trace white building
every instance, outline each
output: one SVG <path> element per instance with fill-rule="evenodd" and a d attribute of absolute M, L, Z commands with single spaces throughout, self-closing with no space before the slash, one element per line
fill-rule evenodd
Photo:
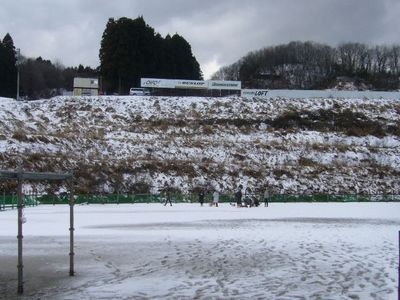
<path fill-rule="evenodd" d="M 73 95 L 76 96 L 97 96 L 99 93 L 99 82 L 98 78 L 82 78 L 76 77 L 78 78 L 74 78 L 73 89 Z"/>

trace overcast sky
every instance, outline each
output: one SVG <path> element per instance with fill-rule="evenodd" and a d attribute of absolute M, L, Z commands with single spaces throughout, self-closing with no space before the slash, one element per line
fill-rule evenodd
<path fill-rule="evenodd" d="M 41 57 L 61 62 L 65 66 L 89 65 L 95 67 L 99 65 L 98 55 L 101 37 L 109 17 L 126 17 L 135 18 L 142 14 L 147 23 L 162 35 L 178 33 L 189 42 L 206 78 L 221 66 L 233 63 L 250 51 L 295 40 L 303 41 L 310 40 L 329 44 L 335 46 L 342 42 L 355 41 L 370 44 L 400 44 L 400 0 L 201 0 L 33 0 L 0 0 L 0 38 L 9 32 L 13 38 L 16 47 L 21 49 L 22 54 L 29 57 Z"/>

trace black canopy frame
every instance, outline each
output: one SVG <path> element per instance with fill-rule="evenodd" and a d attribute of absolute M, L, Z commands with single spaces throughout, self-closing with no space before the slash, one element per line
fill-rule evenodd
<path fill-rule="evenodd" d="M 70 222 L 70 226 L 69 230 L 70 234 L 70 253 L 69 251 L 70 262 L 69 275 L 74 277 L 74 200 L 71 183 L 73 178 L 73 175 L 69 173 L 54 173 L 32 172 L 24 172 L 20 164 L 15 170 L 0 170 L 0 180 L 16 180 L 18 184 L 17 189 L 18 226 L 18 233 L 17 237 L 18 243 L 18 263 L 17 267 L 18 271 L 18 284 L 17 293 L 22 294 L 24 289 L 23 288 L 23 239 L 22 228 L 23 222 L 23 210 L 24 206 L 22 186 L 24 181 L 42 181 L 63 182 L 67 182 L 69 189 Z"/>

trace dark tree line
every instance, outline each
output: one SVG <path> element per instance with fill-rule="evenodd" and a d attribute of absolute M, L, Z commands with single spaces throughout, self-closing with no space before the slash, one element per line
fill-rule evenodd
<path fill-rule="evenodd" d="M 201 79 L 202 75 L 199 64 L 193 55 L 190 44 L 181 36 L 175 33 L 172 37 L 168 35 L 164 38 L 151 27 L 145 23 L 143 16 L 135 19 L 123 18 L 116 20 L 110 17 L 103 34 L 99 55 L 100 59 L 100 70 L 103 80 L 105 91 L 110 92 L 127 93 L 130 87 L 140 86 L 140 77 L 182 78 L 187 79 Z"/>
<path fill-rule="evenodd" d="M 0 96 L 4 97 L 15 98 L 17 94 L 17 67 L 19 67 L 20 73 L 20 96 L 24 99 L 32 99 L 47 98 L 62 94 L 63 91 L 72 91 L 73 87 L 73 77 L 98 77 L 98 71 L 89 67 L 84 67 L 80 65 L 77 67 L 65 67 L 59 63 L 53 63 L 49 60 L 45 60 L 40 57 L 36 58 L 26 58 L 20 54 L 17 66 L 16 49 L 14 45 L 13 40 L 10 34 L 6 34 L 3 40 L 0 40 Z"/>
<path fill-rule="evenodd" d="M 399 61 L 400 45 L 386 46 L 375 46 L 371 47 L 360 43 L 344 43 L 336 47 L 310 42 L 291 42 L 287 44 L 264 48 L 257 51 L 251 52 L 233 64 L 222 68 L 213 75 L 213 79 L 241 80 L 244 87 L 253 88 L 278 88 L 301 89 L 319 89 L 332 87 L 340 77 L 352 78 L 357 83 L 362 83 L 364 87 L 381 90 L 394 90 L 399 88 Z"/>
<path fill-rule="evenodd" d="M 23 59 L 20 65 L 20 75 L 21 95 L 29 99 L 49 98 L 63 93 L 63 91 L 72 91 L 73 87 L 73 77 L 97 77 L 98 73 L 96 69 L 94 69 L 80 65 L 77 67 L 68 67 L 66 68 L 62 65 L 58 63 L 53 64 L 50 60 L 45 60 L 40 57 L 35 59 Z"/>

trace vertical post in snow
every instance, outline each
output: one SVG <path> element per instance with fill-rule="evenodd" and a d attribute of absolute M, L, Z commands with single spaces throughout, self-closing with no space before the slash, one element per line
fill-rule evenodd
<path fill-rule="evenodd" d="M 70 235 L 70 250 L 69 254 L 70 258 L 70 267 L 69 274 L 70 276 L 74 276 L 74 197 L 72 191 L 72 184 L 71 186 L 70 197 L 69 201 L 70 209 L 70 229 L 69 227 Z"/>
<path fill-rule="evenodd" d="M 17 203 L 18 213 L 18 237 L 17 235 L 18 243 L 18 263 L 17 267 L 18 271 L 18 286 L 17 291 L 18 295 L 23 293 L 23 237 L 22 230 L 23 206 L 22 183 L 22 167 L 20 163 L 18 166 L 18 178 L 17 197 L 18 205 Z"/>
<path fill-rule="evenodd" d="M 398 252 L 399 250 L 398 256 L 399 254 L 398 269 L 398 300 L 400 300 L 400 230 L 399 232 L 399 248 Z"/>

